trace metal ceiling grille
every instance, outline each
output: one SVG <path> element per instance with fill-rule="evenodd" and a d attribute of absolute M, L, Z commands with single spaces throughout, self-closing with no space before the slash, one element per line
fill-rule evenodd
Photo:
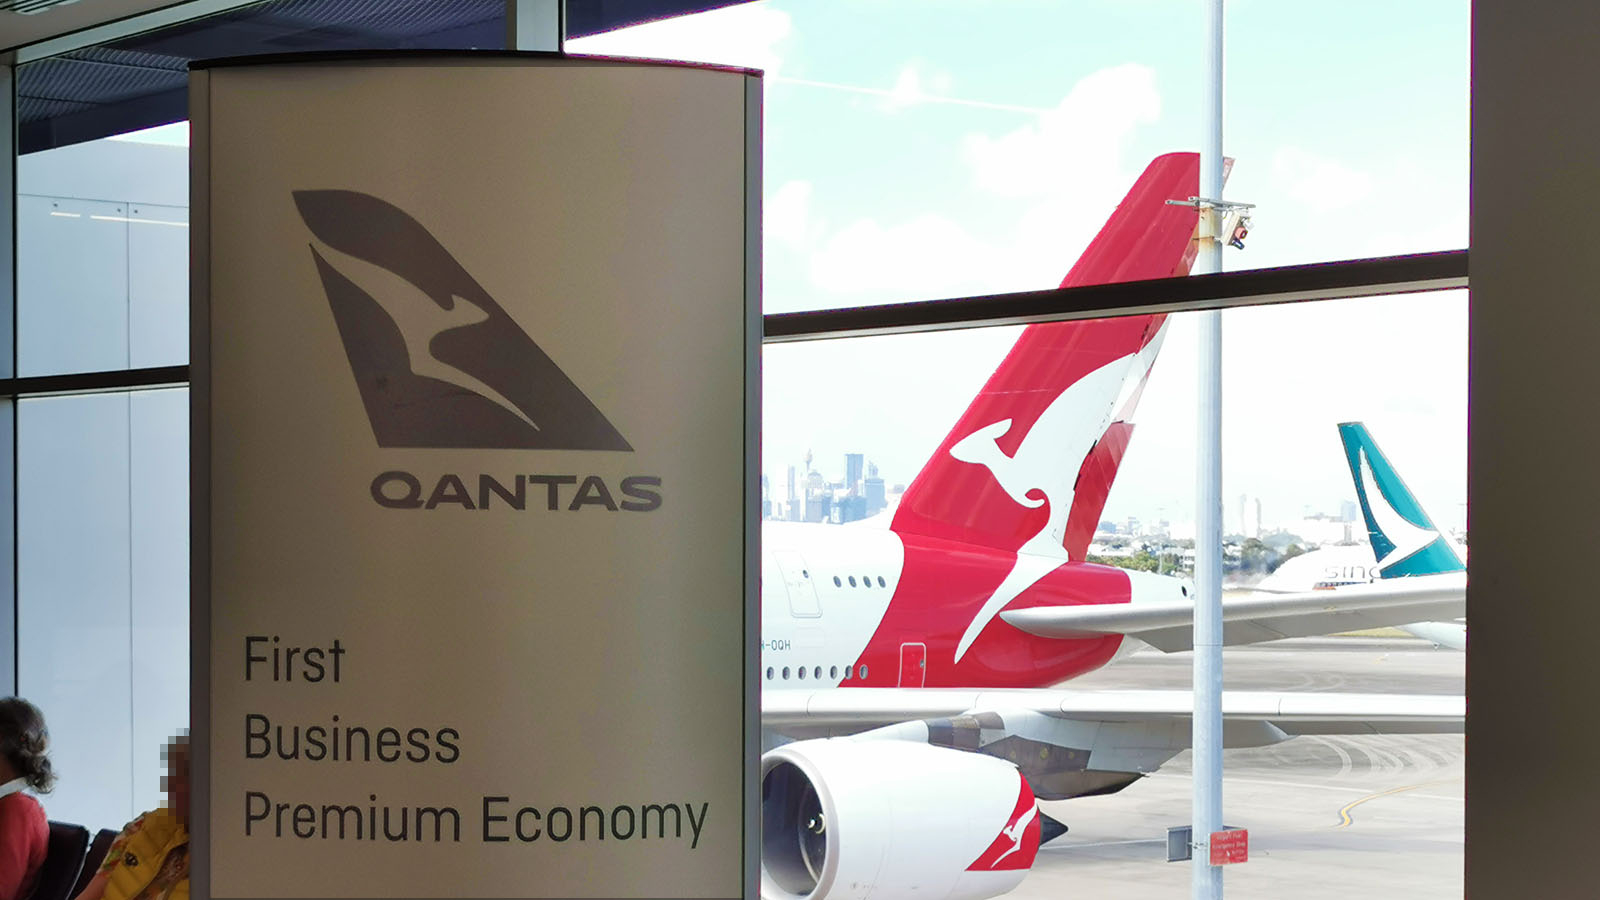
<path fill-rule="evenodd" d="M 53 7 L 79 2 L 81 0 L 0 0 L 0 12 L 11 12 L 22 15 L 32 15 L 44 12 Z"/>
<path fill-rule="evenodd" d="M 505 0 L 269 0 L 151 32 L 29 63 L 16 70 L 19 151 L 27 153 L 181 120 L 187 116 L 187 66 L 192 60 L 320 50 L 453 49 L 500 49 L 505 43 Z M 745 0 L 568 0 L 568 33 L 575 37 L 646 21 L 701 11 Z M 60 2 L 56 0 L 0 0 L 0 10 Z"/>

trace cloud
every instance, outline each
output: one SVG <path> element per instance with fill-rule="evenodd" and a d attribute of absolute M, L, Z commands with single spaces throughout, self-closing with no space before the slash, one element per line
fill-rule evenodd
<path fill-rule="evenodd" d="M 1057 106 L 1032 116 L 1027 124 L 997 133 L 972 132 L 961 141 L 961 156 L 976 190 L 1021 204 L 1013 230 L 980 236 L 949 216 L 926 212 L 897 223 L 875 217 L 859 218 L 814 242 L 808 269 L 812 285 L 824 292 L 851 297 L 852 301 L 924 299 L 1054 287 L 1121 197 L 1137 168 L 1125 163 L 1125 146 L 1137 128 L 1158 118 L 1161 106 L 1152 69 L 1138 65 L 1123 65 L 1098 71 L 1077 82 Z M 905 102 L 914 102 L 927 85 L 915 65 L 903 69 L 895 92 Z M 816 216 L 807 187 L 807 214 Z M 956 205 L 952 200 L 937 202 L 938 209 Z M 785 206 L 793 206 L 798 198 L 788 197 Z"/>
<path fill-rule="evenodd" d="M 927 213 L 908 221 L 885 226 L 870 218 L 856 221 L 830 236 L 811 256 L 810 277 L 815 285 L 825 291 L 846 294 L 885 292 L 888 299 L 917 299 L 982 292 L 983 276 L 996 266 L 996 251 L 948 218 Z"/>
<path fill-rule="evenodd" d="M 778 188 L 764 203 L 764 234 L 768 239 L 794 247 L 802 247 L 815 237 L 820 225 L 811 218 L 812 183 L 804 180 L 788 181 Z"/>
<path fill-rule="evenodd" d="M 1371 176 L 1340 161 L 1294 146 L 1284 146 L 1275 151 L 1271 164 L 1273 184 L 1286 196 L 1316 213 L 1326 213 L 1353 207 L 1366 201 L 1373 193 L 1373 180 Z"/>
<path fill-rule="evenodd" d="M 1099 70 L 1080 80 L 1057 106 L 1020 127 L 994 138 L 982 133 L 967 136 L 963 147 L 978 187 L 1002 196 L 1036 196 L 1046 192 L 1055 194 L 1078 193 L 1083 189 L 1085 174 L 1123 172 L 1121 157 L 1125 144 L 1138 125 L 1156 122 L 1162 109 L 1153 69 L 1135 63 Z"/>
<path fill-rule="evenodd" d="M 572 53 L 672 59 L 762 69 L 770 75 L 778 72 L 783 62 L 779 47 L 792 32 L 792 22 L 789 13 L 758 4 L 742 4 L 696 14 L 672 18 L 569 41 L 565 46 Z"/>
<path fill-rule="evenodd" d="M 891 113 L 921 103 L 946 101 L 953 79 L 945 72 L 925 72 L 923 65 L 917 62 L 909 62 L 900 69 L 893 85 L 883 97 L 882 108 Z"/>

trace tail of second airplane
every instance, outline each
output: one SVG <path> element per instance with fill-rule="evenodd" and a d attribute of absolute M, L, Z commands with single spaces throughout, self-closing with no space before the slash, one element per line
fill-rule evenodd
<path fill-rule="evenodd" d="M 1432 575 L 1464 571 L 1464 562 L 1451 543 L 1433 523 L 1361 422 L 1348 422 L 1337 425 L 1381 578 Z"/>
<path fill-rule="evenodd" d="M 893 529 L 973 544 L 1083 560 L 1132 431 L 1131 418 L 1166 330 L 1164 314 L 1029 325 L 907 490 L 894 517 Z M 1166 203 L 1198 194 L 1198 155 L 1177 152 L 1153 160 L 1062 282 L 1065 287 L 1186 275 L 1195 256 L 1196 210 Z"/>

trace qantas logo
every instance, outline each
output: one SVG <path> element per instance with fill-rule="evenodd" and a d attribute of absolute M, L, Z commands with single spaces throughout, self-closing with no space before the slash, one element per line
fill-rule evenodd
<path fill-rule="evenodd" d="M 589 399 L 425 227 L 395 205 L 363 193 L 341 190 L 294 191 L 296 207 L 316 240 L 310 247 L 376 440 L 383 447 L 601 450 L 632 451 L 632 447 Z"/>
<path fill-rule="evenodd" d="M 1369 510 L 1381 536 L 1390 542 L 1392 548 L 1378 562 L 1378 569 L 1383 570 L 1414 555 L 1432 544 L 1439 536 L 1437 532 L 1417 526 L 1396 510 L 1379 486 L 1366 447 L 1359 449 L 1362 490 Z"/>
<path fill-rule="evenodd" d="M 997 442 L 1012 428 L 1011 418 L 980 428 L 951 446 L 949 454 L 959 461 L 985 466 L 1013 502 L 1030 509 L 1048 504 L 1048 517 L 1041 528 L 1018 548 L 1016 563 L 1000 585 L 978 611 L 958 642 L 954 659 L 960 660 L 983 630 L 1007 604 L 1068 559 L 1063 543 L 1082 463 L 1110 423 L 1106 421 L 1125 382 L 1130 360 L 1139 360 L 1143 354 L 1130 354 L 1087 374 L 1060 393 L 1032 425 L 1010 457 L 1002 451 Z"/>
<path fill-rule="evenodd" d="M 1020 788 L 1018 800 L 1006 824 L 986 850 L 967 867 L 967 871 L 990 871 L 1027 869 L 1031 867 L 1039 845 L 1041 826 L 1037 800 L 1019 773 Z"/>

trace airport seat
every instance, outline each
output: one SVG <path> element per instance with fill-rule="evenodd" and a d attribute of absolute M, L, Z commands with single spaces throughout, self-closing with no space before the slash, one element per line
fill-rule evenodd
<path fill-rule="evenodd" d="M 69 900 L 73 888 L 83 867 L 85 853 L 89 843 L 89 832 L 84 826 L 50 820 L 46 855 L 30 900 Z"/>
<path fill-rule="evenodd" d="M 68 896 L 70 899 L 81 894 L 100 866 L 118 833 L 115 829 L 101 829 L 96 834 L 90 844 L 79 875 Z"/>

